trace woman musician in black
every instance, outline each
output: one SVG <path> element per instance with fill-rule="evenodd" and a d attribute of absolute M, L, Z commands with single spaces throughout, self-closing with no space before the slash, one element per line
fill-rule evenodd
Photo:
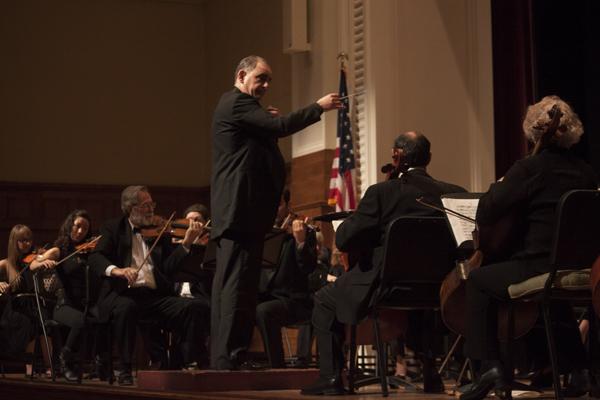
<path fill-rule="evenodd" d="M 572 154 L 568 149 L 578 141 L 583 132 L 582 124 L 569 105 L 556 96 L 548 96 L 528 108 L 523 124 L 525 135 L 539 150 L 532 155 L 515 163 L 500 181 L 491 185 L 487 193 L 480 198 L 476 218 L 479 226 L 490 226 L 511 213 L 516 213 L 523 225 L 518 234 L 519 244 L 511 254 L 506 254 L 506 261 L 483 266 L 471 272 L 467 281 L 467 315 L 466 353 L 476 364 L 480 364 L 481 376 L 470 389 L 460 397 L 464 400 L 482 399 L 494 388 L 506 393 L 508 388 L 500 358 L 497 336 L 497 304 L 509 300 L 508 286 L 547 272 L 551 269 L 549 260 L 555 223 L 555 210 L 561 196 L 568 191 L 575 189 L 597 189 L 597 176 L 590 166 Z M 559 118 L 554 125 L 556 129 L 551 129 L 553 117 Z"/>

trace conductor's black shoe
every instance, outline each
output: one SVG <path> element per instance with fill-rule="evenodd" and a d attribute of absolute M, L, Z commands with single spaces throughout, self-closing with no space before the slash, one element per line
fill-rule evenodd
<path fill-rule="evenodd" d="M 346 394 L 341 380 L 339 377 L 319 377 L 312 385 L 305 388 L 301 389 L 300 393 L 303 395 L 341 395 Z"/>
<path fill-rule="evenodd" d="M 117 379 L 118 384 L 122 386 L 129 386 L 133 385 L 133 377 L 130 369 L 121 370 L 118 376 Z"/>
<path fill-rule="evenodd" d="M 486 397 L 491 390 L 494 389 L 501 391 L 506 388 L 503 371 L 501 366 L 494 366 L 481 375 L 481 377 L 475 383 L 471 384 L 471 387 L 460 396 L 460 400 L 480 400 Z"/>

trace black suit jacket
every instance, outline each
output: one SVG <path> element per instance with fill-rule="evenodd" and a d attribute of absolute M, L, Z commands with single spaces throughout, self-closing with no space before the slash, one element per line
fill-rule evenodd
<path fill-rule="evenodd" d="M 502 181 L 492 184 L 487 193 L 482 196 L 479 202 L 476 219 L 480 225 L 491 225 L 509 213 L 521 216 L 520 234 L 524 238 L 513 254 L 507 255 L 514 259 L 535 258 L 547 257 L 550 253 L 556 220 L 556 207 L 561 196 L 569 190 L 578 189 L 597 189 L 597 175 L 590 166 L 565 150 L 547 149 L 536 155 L 517 161 L 507 172 Z"/>
<path fill-rule="evenodd" d="M 101 238 L 88 259 L 89 264 L 93 272 L 103 280 L 98 297 L 98 304 L 100 316 L 104 318 L 110 310 L 112 302 L 119 294 L 127 288 L 127 283 L 124 279 L 105 276 L 105 271 L 108 266 L 114 265 L 118 268 L 124 268 L 131 265 L 132 258 L 132 230 L 127 217 L 125 217 L 108 221 L 100 230 Z M 157 287 L 156 292 L 165 295 L 174 295 L 173 283 L 170 279 L 178 269 L 187 254 L 186 250 L 179 244 L 174 250 L 169 239 L 163 237 L 152 252 L 151 256 L 154 266 L 153 272 Z"/>
<path fill-rule="evenodd" d="M 277 144 L 277 138 L 292 134 L 319 120 L 323 109 L 316 103 L 284 116 L 274 116 L 263 109 L 257 99 L 234 88 L 222 96 L 215 110 L 212 125 L 212 157 L 211 198 L 212 231 L 211 238 L 216 239 L 224 234 L 241 235 L 263 234 L 271 229 L 276 213 L 285 181 L 285 170 L 284 161 Z"/>
<path fill-rule="evenodd" d="M 343 323 L 355 323 L 363 317 L 378 286 L 380 269 L 383 262 L 384 239 L 387 226 L 395 219 L 402 216 L 443 216 L 440 212 L 417 203 L 416 199 L 422 197 L 426 202 L 441 206 L 441 194 L 465 192 L 465 189 L 459 186 L 435 180 L 422 169 L 413 169 L 404 174 L 398 179 L 391 180 L 370 186 L 361 200 L 355 213 L 345 220 L 339 227 L 336 233 L 336 246 L 342 251 L 359 254 L 358 262 L 351 266 L 348 272 L 340 276 L 334 284 L 337 303 L 336 314 L 338 320 Z"/>
<path fill-rule="evenodd" d="M 305 301 L 310 301 L 310 292 L 308 286 L 308 275 L 313 272 L 317 264 L 316 243 L 316 238 L 314 233 L 309 233 L 301 249 L 297 248 L 293 235 L 288 235 L 282 247 L 279 262 L 276 269 L 262 269 L 259 291 L 262 296 L 267 295 L 280 299 L 287 299 Z"/>

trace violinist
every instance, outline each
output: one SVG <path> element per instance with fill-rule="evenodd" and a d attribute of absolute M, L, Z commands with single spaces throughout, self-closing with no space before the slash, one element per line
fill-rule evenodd
<path fill-rule="evenodd" d="M 0 344 L 5 346 L 3 353 L 18 359 L 26 359 L 26 374 L 31 374 L 32 363 L 33 341 L 38 332 L 40 321 L 35 301 L 30 297 L 18 297 L 19 293 L 34 293 L 33 272 L 41 269 L 52 268 L 54 264 L 50 261 L 46 261 L 31 269 L 29 263 L 38 256 L 32 253 L 33 247 L 33 233 L 29 227 L 20 224 L 15 226 L 10 230 L 8 245 L 8 255 L 6 259 L 0 261 L 0 267 L 6 270 L 8 280 L 6 284 L 2 286 L 2 298 L 6 303 L 1 317 L 2 337 Z M 50 362 L 45 346 L 42 346 L 43 355 L 47 366 Z M 50 313 L 43 307 L 41 311 L 46 319 Z"/>
<path fill-rule="evenodd" d="M 174 248 L 170 238 L 162 236 L 147 242 L 142 235 L 140 228 L 152 224 L 154 217 L 154 210 L 156 206 L 147 187 L 143 186 L 129 186 L 123 190 L 121 197 L 121 208 L 124 215 L 120 218 L 109 221 L 100 229 L 101 238 L 89 258 L 90 267 L 102 281 L 97 303 L 100 318 L 111 322 L 120 357 L 120 373 L 117 380 L 120 385 L 133 385 L 133 379 L 131 370 L 137 323 L 139 319 L 155 321 L 180 336 L 183 353 L 183 361 L 187 367 L 195 364 L 199 356 L 199 338 L 202 334 L 202 321 L 207 310 L 198 303 L 176 296 L 171 279 L 187 256 L 193 243 L 201 233 L 202 223 L 191 221 L 182 242 Z"/>
<path fill-rule="evenodd" d="M 343 344 L 344 324 L 355 324 L 366 316 L 374 294 L 379 283 L 378 279 L 382 263 L 385 229 L 390 222 L 401 216 L 429 216 L 440 215 L 438 212 L 421 205 L 415 200 L 421 196 L 436 204 L 441 205 L 440 195 L 448 193 L 464 192 L 464 188 L 433 179 L 425 170 L 431 158 L 429 140 L 421 133 L 412 131 L 400 134 L 395 141 L 399 156 L 399 165 L 403 165 L 405 170 L 398 179 L 390 180 L 370 186 L 360 202 L 356 211 L 341 224 L 336 233 L 336 247 L 341 251 L 362 253 L 359 264 L 349 266 L 349 270 L 330 284 L 319 290 L 315 295 L 312 323 L 315 331 L 320 357 L 320 377 L 314 384 L 300 391 L 304 395 L 340 394 L 344 392 L 341 379 L 341 374 L 343 367 Z M 434 370 L 431 362 L 428 358 L 429 362 L 424 373 L 424 382 L 427 392 L 437 392 L 443 390 L 441 379 Z"/>
<path fill-rule="evenodd" d="M 90 274 L 89 279 L 90 298 L 86 299 L 86 271 L 88 251 L 78 251 L 77 247 L 91 240 L 91 220 L 89 214 L 84 210 L 75 210 L 68 215 L 61 226 L 54 246 L 32 262 L 31 268 L 35 268 L 45 262 L 53 266 L 60 260 L 65 260 L 56 266 L 56 270 L 62 283 L 64 292 L 56 304 L 53 319 L 70 328 L 65 342 L 60 352 L 59 359 L 62 376 L 69 382 L 75 382 L 78 378 L 74 364 L 74 354 L 79 350 L 81 329 L 84 325 L 84 309 L 87 301 L 91 307 L 95 301 L 99 281 L 94 275 Z"/>
<path fill-rule="evenodd" d="M 271 368 L 285 368 L 284 356 L 281 332 L 282 327 L 308 321 L 311 315 L 312 307 L 312 301 L 311 294 L 308 288 L 308 275 L 315 270 L 317 262 L 316 235 L 314 231 L 308 231 L 306 225 L 301 219 L 289 218 L 289 191 L 285 190 L 282 203 L 279 208 L 276 224 L 287 231 L 286 237 L 282 245 L 278 265 L 272 269 L 262 268 L 261 274 L 258 303 L 256 310 L 256 324 L 261 334 Z M 287 226 L 280 225 L 287 220 Z"/>
<path fill-rule="evenodd" d="M 506 375 L 500 360 L 497 332 L 497 302 L 509 301 L 508 286 L 550 271 L 549 259 L 555 223 L 555 212 L 558 201 L 565 192 L 575 189 L 597 189 L 597 177 L 590 166 L 569 152 L 569 148 L 578 142 L 583 132 L 583 127 L 578 117 L 568 104 L 556 96 L 548 96 L 528 108 L 523 124 L 523 129 L 528 140 L 534 144 L 546 142 L 537 153 L 515 163 L 508 171 L 502 180 L 491 185 L 487 193 L 480 198 L 476 219 L 480 227 L 490 226 L 511 213 L 518 215 L 524 225 L 516 236 L 521 239 L 520 244 L 511 254 L 505 254 L 507 261 L 486 265 L 471 272 L 466 283 L 467 299 L 466 319 L 467 317 L 466 353 L 480 370 L 481 376 L 468 391 L 462 394 L 461 399 L 483 399 L 494 387 L 501 392 L 507 389 Z M 557 128 L 550 132 L 551 122 L 555 116 L 559 118 Z M 577 345 L 571 352 L 583 355 L 583 348 Z M 574 343 L 581 344 L 575 328 Z"/>
<path fill-rule="evenodd" d="M 212 279 L 207 279 L 206 281 L 202 280 L 201 282 L 192 283 L 188 282 L 178 282 L 176 285 L 176 290 L 179 295 L 183 297 L 200 298 L 205 299 L 208 305 L 210 298 L 210 289 Z M 184 212 L 184 219 L 196 221 L 205 226 L 209 218 L 209 213 L 207 207 L 199 203 L 195 203 L 188 207 Z M 199 249 L 198 246 L 206 248 L 209 238 L 209 230 L 204 230 L 195 241 L 191 249 L 192 255 L 203 255 L 198 251 L 204 251 L 204 249 Z M 199 271 L 201 267 L 201 260 L 199 260 L 197 267 Z"/>

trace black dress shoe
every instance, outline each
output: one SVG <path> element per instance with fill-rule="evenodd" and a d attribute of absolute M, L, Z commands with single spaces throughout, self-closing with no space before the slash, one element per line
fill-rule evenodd
<path fill-rule="evenodd" d="M 266 364 L 260 363 L 255 361 L 247 360 L 240 364 L 235 367 L 236 370 L 249 371 L 255 371 L 268 369 L 270 367 Z"/>
<path fill-rule="evenodd" d="M 340 378 L 338 377 L 319 377 L 312 385 L 300 390 L 301 395 L 341 395 L 346 394 Z"/>
<path fill-rule="evenodd" d="M 109 371 L 108 365 L 108 361 L 107 361 L 101 356 L 97 355 L 94 360 L 94 367 L 92 372 L 89 377 L 91 379 L 98 379 L 101 381 L 107 381 L 109 377 L 109 373 L 112 374 L 112 371 Z"/>
<path fill-rule="evenodd" d="M 69 382 L 78 382 L 79 378 L 78 374 L 74 371 L 75 367 L 74 366 L 74 356 L 69 348 L 64 347 L 59 355 L 60 371 L 65 380 Z"/>
<path fill-rule="evenodd" d="M 460 396 L 460 400 L 480 400 L 486 397 L 490 390 L 495 389 L 500 393 L 506 388 L 502 367 L 498 366 L 494 366 L 481 375 L 480 379 L 471 385 L 471 387 Z"/>
<path fill-rule="evenodd" d="M 590 391 L 591 385 L 589 373 L 587 369 L 581 369 L 579 370 L 573 370 L 570 375 L 568 383 L 563 390 L 563 397 L 580 397 L 584 395 Z"/>
<path fill-rule="evenodd" d="M 133 385 L 133 377 L 130 369 L 124 369 L 126 370 L 121 370 L 117 378 L 117 381 L 119 385 L 124 386 L 129 386 Z"/>

